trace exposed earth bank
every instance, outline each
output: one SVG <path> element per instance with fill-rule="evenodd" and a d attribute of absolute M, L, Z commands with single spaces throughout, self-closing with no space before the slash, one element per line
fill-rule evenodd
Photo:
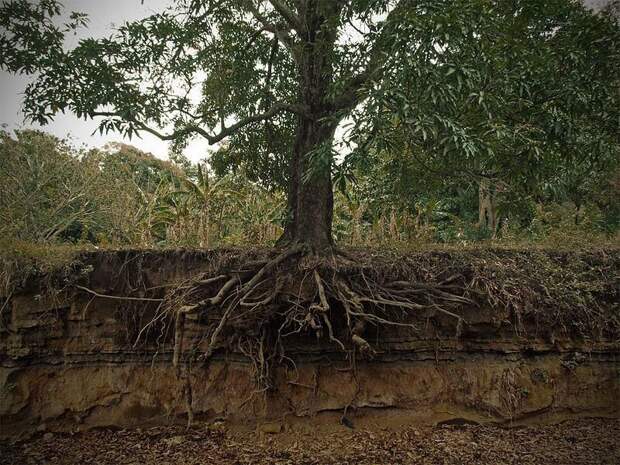
<path fill-rule="evenodd" d="M 363 353 L 353 342 L 342 308 L 334 300 L 323 306 L 301 304 L 316 297 L 312 276 L 326 277 L 330 269 L 322 264 L 301 261 L 288 263 L 288 269 L 309 277 L 305 301 L 289 293 L 287 307 L 259 304 L 232 308 L 230 324 L 213 347 L 213 328 L 221 321 L 222 307 L 206 306 L 185 321 L 179 369 L 173 366 L 176 350 L 173 290 L 185 289 L 209 298 L 221 284 L 204 277 L 219 273 L 237 274 L 240 280 L 249 279 L 236 270 L 244 263 L 261 259 L 261 252 L 218 251 L 102 252 L 83 256 L 55 271 L 29 272 L 0 296 L 0 438 L 59 432 L 74 433 L 102 427 L 132 428 L 225 420 L 226 424 L 259 426 L 265 422 L 280 422 L 280 428 L 315 428 L 317 423 L 337 427 L 350 423 L 360 428 L 389 426 L 401 428 L 436 425 L 446 421 L 529 425 L 591 417 L 620 418 L 620 285 L 620 255 L 617 251 L 575 252 L 488 250 L 425 252 L 394 255 L 384 252 L 355 251 L 356 266 L 339 270 L 353 284 L 387 294 L 358 300 L 359 308 L 349 314 L 367 318 L 365 329 L 358 334 L 371 348 Z M 282 308 L 296 319 L 300 331 L 278 331 Z M 201 362 L 201 354 L 216 348 L 210 363 Z M 406 296 L 407 307 L 393 305 L 398 296 Z M 277 352 L 263 351 L 262 341 L 273 344 Z M 321 318 L 328 315 L 334 327 L 321 326 Z"/>

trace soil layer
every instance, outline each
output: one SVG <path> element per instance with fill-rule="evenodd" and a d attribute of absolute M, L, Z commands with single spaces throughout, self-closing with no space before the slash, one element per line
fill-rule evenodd
<path fill-rule="evenodd" d="M 79 432 L 98 427 L 140 427 L 210 421 L 220 418 L 237 425 L 276 421 L 285 429 L 305 422 L 311 427 L 352 423 L 362 427 L 389 419 L 388 424 L 405 430 L 413 425 L 433 425 L 446 421 L 513 424 L 528 424 L 588 417 L 620 418 L 620 317 L 618 313 L 620 254 L 616 251 L 592 254 L 497 251 L 395 255 L 358 252 L 349 268 L 340 263 L 337 274 L 350 280 L 339 295 L 349 295 L 355 308 L 347 309 L 325 296 L 342 282 L 330 279 L 327 264 L 297 259 L 285 266 L 306 278 L 308 298 L 293 294 L 286 305 L 266 303 L 260 292 L 244 305 L 239 296 L 237 306 L 197 305 L 198 313 L 187 312 L 181 339 L 175 331 L 175 293 L 201 302 L 214 300 L 214 292 L 236 272 L 242 288 L 253 289 L 252 279 L 238 271 L 243 263 L 265 263 L 265 255 L 223 251 L 164 253 L 132 251 L 86 255 L 63 272 L 28 278 L 0 298 L 0 437 L 28 435 L 38 432 Z M 283 315 L 292 317 L 298 331 L 272 331 Z M 215 327 L 229 311 L 228 327 L 216 337 Z M 362 297 L 362 282 L 370 291 L 392 295 Z M 355 318 L 366 319 L 359 333 Z M 276 278 L 283 271 L 274 264 L 272 270 Z M 279 350 L 265 352 L 263 342 Z"/>

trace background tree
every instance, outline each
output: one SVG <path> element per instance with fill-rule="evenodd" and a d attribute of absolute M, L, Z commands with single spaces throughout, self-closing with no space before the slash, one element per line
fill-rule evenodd
<path fill-rule="evenodd" d="M 479 186 L 480 225 L 493 231 L 496 226 L 496 198 L 499 190 L 526 197 L 538 191 L 562 170 L 586 177 L 609 171 L 609 164 L 617 160 L 620 154 L 618 89 L 620 85 L 618 73 L 619 39 L 617 24 L 610 18 L 595 18 L 572 2 L 469 2 L 457 10 L 439 3 L 411 20 L 421 42 L 414 64 L 407 71 L 407 85 L 402 85 L 403 74 L 394 75 L 397 82 L 383 81 L 381 92 L 371 95 L 366 106 L 355 114 L 358 139 L 364 142 L 351 159 L 352 165 L 373 165 L 380 159 L 390 159 L 395 185 L 414 184 L 419 181 L 406 176 L 407 181 L 398 180 L 404 169 L 416 167 L 417 177 L 459 178 L 462 185 L 473 182 Z M 430 26 L 445 31 L 445 36 L 436 33 L 437 40 L 425 41 Z M 363 161 L 364 157 L 375 158 L 374 162 Z"/>
<path fill-rule="evenodd" d="M 2 195 L 0 195 L 0 234 L 36 242 L 60 240 L 74 240 L 91 237 L 96 233 L 96 223 L 97 207 L 93 200 L 92 194 L 95 187 L 93 181 L 95 175 L 93 171 L 83 169 L 67 144 L 50 135 L 35 131 L 25 130 L 16 133 L 16 140 L 4 132 L 0 133 L 0 179 L 2 183 Z"/>

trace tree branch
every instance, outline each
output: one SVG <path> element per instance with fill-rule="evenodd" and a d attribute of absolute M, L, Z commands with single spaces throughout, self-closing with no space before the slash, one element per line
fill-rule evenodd
<path fill-rule="evenodd" d="M 265 81 L 265 87 L 264 91 L 265 95 L 264 100 L 264 108 L 268 108 L 271 103 L 271 99 L 272 95 L 270 90 L 272 77 L 272 73 L 274 61 L 277 54 L 279 41 L 274 37 L 272 46 L 270 52 L 267 69 L 267 73 Z"/>
<path fill-rule="evenodd" d="M 283 111 L 287 111 L 299 114 L 304 114 L 306 110 L 300 105 L 296 105 L 280 103 L 275 103 L 271 108 L 263 113 L 252 115 L 242 119 L 229 127 L 225 127 L 218 133 L 212 134 L 195 124 L 189 123 L 184 127 L 167 134 L 161 132 L 132 117 L 127 117 L 118 112 L 91 112 L 90 116 L 118 117 L 132 123 L 138 131 L 145 131 L 155 136 L 164 141 L 177 139 L 190 134 L 195 133 L 205 138 L 210 145 L 217 143 L 246 126 L 252 123 L 262 121 L 273 117 Z"/>
<path fill-rule="evenodd" d="M 264 30 L 271 33 L 288 49 L 295 60 L 297 60 L 297 54 L 295 50 L 293 38 L 289 34 L 291 28 L 284 29 L 272 23 L 262 14 L 260 12 L 252 0 L 248 0 L 246 4 L 251 14 L 262 26 Z"/>
<path fill-rule="evenodd" d="M 282 2 L 279 0 L 269 0 L 269 2 L 278 13 L 284 18 L 291 28 L 295 29 L 298 33 L 303 35 L 305 29 L 299 17 L 292 11 Z"/>
<path fill-rule="evenodd" d="M 382 65 L 378 60 L 374 63 L 370 62 L 365 70 L 352 77 L 347 81 L 341 94 L 334 100 L 334 108 L 336 111 L 349 110 L 355 107 L 363 98 L 361 92 L 364 86 L 367 83 L 371 81 L 372 77 L 378 76 Z"/>
<path fill-rule="evenodd" d="M 395 19 L 407 6 L 410 0 L 400 0 L 396 6 L 389 12 L 384 22 L 384 26 L 375 43 L 370 53 L 370 57 L 365 69 L 349 78 L 342 92 L 334 101 L 334 107 L 336 111 L 349 110 L 355 107 L 358 103 L 364 99 L 365 95 L 361 92 L 366 84 L 373 80 L 380 79 L 383 73 L 383 66 L 388 56 L 382 47 L 382 40 L 388 29 Z"/>

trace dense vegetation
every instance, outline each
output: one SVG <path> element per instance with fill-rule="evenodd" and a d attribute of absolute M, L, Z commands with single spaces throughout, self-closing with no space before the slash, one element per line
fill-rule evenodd
<path fill-rule="evenodd" d="M 14 139 L 3 133 L 0 148 L 0 177 L 4 194 L 0 200 L 0 233 L 5 237 L 27 242 L 92 244 L 102 246 L 193 246 L 208 247 L 224 244 L 270 244 L 276 238 L 283 209 L 282 194 L 268 192 L 240 176 L 228 175 L 215 179 L 204 166 L 163 161 L 129 146 L 114 143 L 102 150 L 78 151 L 50 135 L 33 131 L 20 131 Z"/>
<path fill-rule="evenodd" d="M 176 246 L 213 247 L 224 245 L 272 245 L 282 233 L 286 206 L 284 193 L 276 188 L 270 189 L 253 180 L 243 170 L 214 172 L 207 163 L 193 165 L 181 157 L 173 156 L 174 161 L 163 161 L 127 145 L 113 144 L 102 149 L 78 150 L 50 135 L 24 129 L 13 135 L 2 133 L 0 145 L 0 183 L 3 187 L 0 203 L 0 236 L 6 239 L 45 244 L 64 243 L 113 247 L 125 246 L 156 247 Z M 495 191 L 494 204 L 497 211 L 497 226 L 492 230 L 479 220 L 479 188 L 475 180 L 428 175 L 420 166 L 390 154 L 381 154 L 369 173 L 359 170 L 354 183 L 348 183 L 335 195 L 334 232 L 338 243 L 346 245 L 402 246 L 411 247 L 433 243 L 464 244 L 491 239 L 496 243 L 535 243 L 565 245 L 612 242 L 616 240 L 620 223 L 620 181 L 617 161 L 611 160 L 598 171 L 581 172 L 582 167 L 568 167 L 540 186 L 531 186 L 535 193 L 519 196 L 507 189 Z M 583 182 L 570 182 L 577 177 Z"/>
<path fill-rule="evenodd" d="M 88 23 L 84 14 L 72 13 L 65 25 L 59 23 L 62 6 L 56 1 L 8 0 L 1 5 L 0 66 L 5 70 L 37 76 L 25 91 L 24 110 L 30 119 L 45 124 L 59 112 L 70 111 L 83 118 L 100 118 L 100 131 L 119 131 L 128 136 L 145 131 L 172 142 L 177 154 L 192 137 L 202 137 L 212 144 L 226 141 L 211 163 L 220 175 L 235 171 L 254 183 L 228 178 L 222 184 L 241 182 L 254 195 L 261 187 L 286 193 L 285 213 L 274 209 L 267 222 L 279 217 L 284 231 L 279 244 L 306 243 L 314 253 L 330 254 L 334 240 L 393 239 L 412 233 L 409 221 L 432 226 L 440 240 L 497 234 L 499 229 L 540 231 L 553 215 L 546 208 L 550 202 L 571 202 L 573 222 L 593 222 L 596 229 L 616 229 L 615 206 L 609 204 L 608 183 L 617 167 L 620 127 L 620 25 L 609 13 L 593 13 L 574 0 L 533 1 L 287 0 L 178 0 L 167 10 L 122 26 L 106 39 L 83 39 L 72 51 L 64 47 L 64 36 Z M 184 174 L 198 189 L 178 180 L 167 186 L 136 186 L 143 195 L 157 194 L 157 206 L 145 198 L 138 215 L 148 225 L 137 241 L 166 240 L 205 243 L 247 233 L 210 225 L 220 212 L 205 206 L 207 217 L 190 226 L 181 212 L 199 197 L 208 198 L 205 171 L 201 179 L 190 168 Z M 333 143 L 336 129 L 348 125 L 339 147 Z M 116 229 L 111 238 L 124 240 L 136 235 Z M 58 235 L 58 225 L 37 234 L 44 238 Z M 475 216 L 483 232 L 470 231 Z M 334 183 L 344 196 L 334 200 Z M 346 185 L 357 177 L 357 187 Z M 257 232 L 247 232 L 252 243 Z M 259 233 L 268 241 L 274 235 Z"/>

